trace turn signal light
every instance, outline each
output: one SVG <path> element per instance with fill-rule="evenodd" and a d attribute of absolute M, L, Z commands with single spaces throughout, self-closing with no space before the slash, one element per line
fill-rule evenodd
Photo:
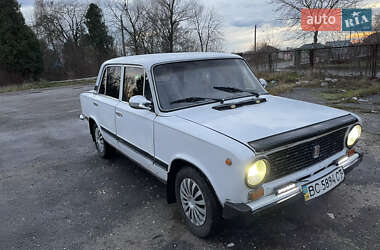
<path fill-rule="evenodd" d="M 347 153 L 348 158 L 349 157 L 353 155 L 354 153 L 355 155 L 355 149 L 350 149 Z"/>
<path fill-rule="evenodd" d="M 225 161 L 225 163 L 226 165 L 231 166 L 232 164 L 232 160 L 229 158 L 228 157 Z"/>
<path fill-rule="evenodd" d="M 249 192 L 248 197 L 249 200 L 253 201 L 258 199 L 264 196 L 264 190 L 261 186 L 260 188 L 256 190 L 251 190 L 253 191 Z"/>

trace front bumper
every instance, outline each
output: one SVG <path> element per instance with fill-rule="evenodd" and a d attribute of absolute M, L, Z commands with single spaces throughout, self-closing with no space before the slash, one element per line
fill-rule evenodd
<path fill-rule="evenodd" d="M 258 200 L 247 203 L 235 203 L 227 202 L 224 204 L 223 215 L 224 218 L 230 218 L 239 215 L 247 215 L 254 214 L 261 211 L 273 206 L 281 204 L 286 201 L 294 200 L 303 197 L 302 190 L 302 186 L 320 178 L 338 167 L 342 167 L 345 173 L 346 174 L 359 165 L 363 158 L 363 154 L 359 153 L 354 153 L 354 154 L 339 161 L 335 161 L 320 171 L 314 174 L 293 182 L 297 186 L 281 194 L 273 194 L 264 196 Z"/>

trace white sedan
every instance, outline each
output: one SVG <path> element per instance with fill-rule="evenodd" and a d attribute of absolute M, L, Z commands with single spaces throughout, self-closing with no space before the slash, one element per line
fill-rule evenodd
<path fill-rule="evenodd" d="M 328 192 L 342 182 L 349 171 L 361 161 L 362 155 L 353 149 L 361 134 L 361 121 L 359 117 L 349 112 L 318 105 L 270 95 L 264 88 L 265 80 L 258 80 L 243 58 L 237 55 L 217 53 L 174 53 L 170 54 L 142 55 L 116 58 L 105 62 L 100 69 L 94 90 L 81 94 L 82 119 L 88 119 L 90 131 L 100 157 L 110 157 L 115 148 L 143 167 L 167 185 L 167 199 L 169 203 L 176 202 L 191 232 L 200 237 L 205 237 L 216 230 L 223 217 L 228 218 L 241 214 L 252 214 L 295 197 L 301 197 L 307 201 Z"/>

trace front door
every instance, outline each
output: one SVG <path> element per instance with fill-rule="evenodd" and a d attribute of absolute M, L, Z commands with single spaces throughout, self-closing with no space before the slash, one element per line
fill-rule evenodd
<path fill-rule="evenodd" d="M 153 123 L 156 115 L 153 111 L 141 109 L 136 109 L 131 107 L 128 102 L 131 97 L 135 95 L 144 95 L 148 100 L 152 100 L 148 79 L 146 78 L 144 68 L 137 66 L 124 66 L 124 79 L 122 89 L 122 95 L 120 103 L 116 107 L 116 128 L 119 141 L 119 149 L 124 153 L 140 164 L 154 174 L 159 177 L 163 175 L 162 171 L 153 166 L 154 158 L 153 129 Z"/>

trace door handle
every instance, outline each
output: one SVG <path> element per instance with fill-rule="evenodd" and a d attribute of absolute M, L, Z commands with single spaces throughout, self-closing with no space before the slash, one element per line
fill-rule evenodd
<path fill-rule="evenodd" d="M 94 102 L 93 103 L 94 106 L 98 106 L 98 103 Z"/>
<path fill-rule="evenodd" d="M 122 113 L 116 111 L 115 113 L 118 117 L 122 117 L 123 116 Z"/>

